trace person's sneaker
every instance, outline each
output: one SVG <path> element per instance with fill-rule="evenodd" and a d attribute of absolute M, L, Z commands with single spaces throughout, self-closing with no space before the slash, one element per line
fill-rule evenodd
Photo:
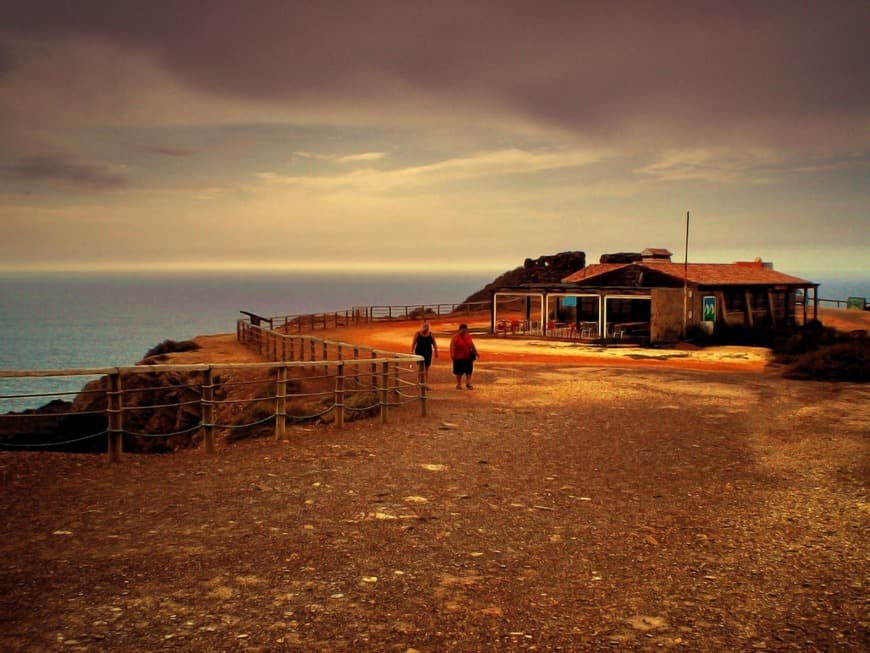
<path fill-rule="evenodd" d="M 462 386 L 458 384 L 456 385 L 456 389 L 462 390 Z"/>
<path fill-rule="evenodd" d="M 466 387 L 468 389 L 473 389 L 473 385 L 469 384 L 467 384 Z"/>

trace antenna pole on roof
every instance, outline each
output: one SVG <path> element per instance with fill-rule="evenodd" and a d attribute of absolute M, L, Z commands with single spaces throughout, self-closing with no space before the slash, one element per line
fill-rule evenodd
<path fill-rule="evenodd" d="M 688 253 L 689 231 L 689 211 L 687 211 L 686 218 L 685 254 L 684 255 L 684 285 L 683 308 L 683 332 L 682 336 L 684 340 L 687 335 L 687 324 L 688 302 L 688 277 L 687 273 L 688 265 Z"/>

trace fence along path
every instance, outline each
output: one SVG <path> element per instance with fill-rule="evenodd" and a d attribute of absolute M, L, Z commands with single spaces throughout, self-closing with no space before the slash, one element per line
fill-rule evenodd
<path fill-rule="evenodd" d="M 0 371 L 0 378 L 80 376 L 106 376 L 105 390 L 89 392 L 105 394 L 105 410 L 58 412 L 43 415 L 48 419 L 95 415 L 105 416 L 105 428 L 73 439 L 40 443 L 0 441 L 0 449 L 26 449 L 56 447 L 106 436 L 109 461 L 120 461 L 124 436 L 163 438 L 200 431 L 206 453 L 215 452 L 215 433 L 217 429 L 241 429 L 274 420 L 275 439 L 285 438 L 287 421 L 308 421 L 330 415 L 336 427 L 343 427 L 349 414 L 378 410 L 381 421 L 386 422 L 391 408 L 419 401 L 422 416 L 427 416 L 427 399 L 422 358 L 415 355 L 392 352 L 304 335 L 283 334 L 239 319 L 237 334 L 239 341 L 256 350 L 269 361 L 260 363 L 178 364 L 139 365 L 122 367 L 46 370 Z M 125 428 L 125 416 L 134 411 L 180 408 L 193 404 L 198 405 L 199 421 L 187 428 L 171 433 L 141 433 Z M 273 395 L 241 399 L 220 398 L 217 387 L 223 390 L 252 381 L 216 383 L 221 371 L 259 371 L 275 375 Z M 161 392 L 177 391 L 180 387 L 136 387 L 132 380 L 135 376 L 153 375 L 160 372 L 199 373 L 201 382 L 183 386 L 198 399 L 184 402 L 158 400 Z M 271 401 L 275 411 L 262 419 L 246 423 L 216 424 L 217 407 L 223 404 L 259 404 Z M 49 395 L 0 395 L 0 432 L 7 432 L 11 422 L 17 419 L 39 419 L 36 413 L 2 413 L 2 400 L 66 394 L 82 393 L 53 393 Z M 288 415 L 288 401 L 313 398 L 325 404 L 319 412 L 305 415 Z M 292 381 L 306 373 L 305 381 L 319 383 L 325 390 L 315 393 L 292 392 Z M 153 402 L 146 404 L 125 402 L 125 397 L 146 391 L 155 395 Z"/>
<path fill-rule="evenodd" d="M 244 310 L 240 312 L 246 316 L 239 324 L 244 322 L 254 326 L 267 326 L 271 329 L 285 333 L 303 333 L 317 330 L 359 325 L 372 322 L 413 320 L 427 318 L 435 318 L 475 312 L 490 308 L 491 301 L 468 303 L 442 303 L 357 306 L 350 309 L 319 313 L 272 316 L 263 316 Z"/>

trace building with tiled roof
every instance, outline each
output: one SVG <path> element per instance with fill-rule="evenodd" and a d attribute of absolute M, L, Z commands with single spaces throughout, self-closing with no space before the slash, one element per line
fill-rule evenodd
<path fill-rule="evenodd" d="M 544 287 L 502 288 L 493 293 L 493 330 L 508 332 L 508 320 L 498 320 L 499 306 L 510 307 L 510 298 L 522 298 L 521 325 L 541 334 L 595 339 L 635 340 L 654 343 L 675 341 L 697 330 L 711 333 L 717 330 L 739 328 L 762 330 L 817 317 L 817 283 L 773 270 L 772 265 L 761 260 L 731 263 L 673 263 L 669 250 L 651 248 L 635 254 L 602 255 L 603 263 L 589 265 L 563 278 L 561 284 Z M 511 326 L 519 320 L 511 318 Z"/>
<path fill-rule="evenodd" d="M 813 286 L 812 282 L 776 271 L 759 260 L 750 262 L 739 262 L 727 264 L 713 263 L 692 263 L 684 264 L 661 260 L 643 260 L 642 262 L 623 264 L 606 263 L 590 265 L 564 278 L 563 283 L 585 284 L 603 275 L 628 268 L 633 278 L 639 273 L 645 271 L 655 276 L 663 275 L 679 281 L 682 285 L 684 278 L 691 284 L 700 286 L 747 285 L 793 285 L 799 287 Z"/>

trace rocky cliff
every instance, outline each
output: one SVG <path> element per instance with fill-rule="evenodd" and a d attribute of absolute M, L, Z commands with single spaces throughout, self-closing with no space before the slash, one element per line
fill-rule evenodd
<path fill-rule="evenodd" d="M 504 273 L 487 285 L 464 300 L 461 308 L 465 308 L 469 305 L 478 302 L 489 302 L 492 297 L 492 292 L 501 288 L 533 283 L 558 283 L 564 277 L 585 267 L 586 254 L 582 251 L 570 251 L 551 255 L 542 256 L 535 259 L 527 258 L 523 265 Z"/>

